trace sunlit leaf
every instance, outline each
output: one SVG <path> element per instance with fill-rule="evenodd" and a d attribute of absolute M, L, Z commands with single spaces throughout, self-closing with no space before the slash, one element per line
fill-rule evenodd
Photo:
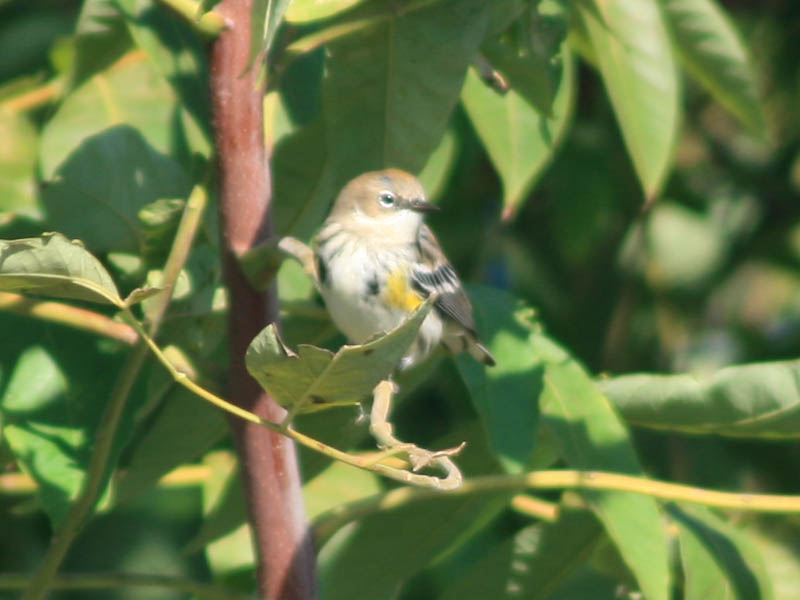
<path fill-rule="evenodd" d="M 653 197 L 659 193 L 669 169 L 676 138 L 679 118 L 679 84 L 670 44 L 657 0 L 589 0 L 574 4 L 587 30 L 598 61 L 598 66 L 637 174 L 647 197 Z"/>
<path fill-rule="evenodd" d="M 303 490 L 307 515 L 309 519 L 313 519 L 328 510 L 333 509 L 345 502 L 354 502 L 376 494 L 383 490 L 377 476 L 372 472 L 350 466 L 335 460 L 331 465 L 305 484 Z"/>
<path fill-rule="evenodd" d="M 107 403 L 114 377 L 100 377 L 99 373 L 116 373 L 120 365 L 116 358 L 96 352 L 96 339 L 67 330 L 54 330 L 33 322 L 32 329 L 24 333 L 38 333 L 38 339 L 48 342 L 30 344 L 31 337 L 23 335 L 4 336 L 0 351 L 0 359 L 9 369 L 0 393 L 0 417 L 3 427 L 3 436 L 13 452 L 17 462 L 37 483 L 37 499 L 55 527 L 62 522 L 83 485 L 95 442 L 96 429 Z M 132 429 L 130 415 L 126 415 L 114 439 L 110 465 L 114 465 L 120 450 L 129 437 Z M 21 331 L 20 322 L 1 314 L 3 331 Z"/>
<path fill-rule="evenodd" d="M 422 171 L 418 174 L 418 178 L 423 185 L 428 199 L 436 201 L 446 185 L 448 176 L 457 157 L 457 144 L 456 137 L 452 130 L 448 129 L 443 136 L 438 146 L 432 153 Z"/>
<path fill-rule="evenodd" d="M 113 304 L 121 307 L 123 302 L 112 279 L 101 263 L 78 242 L 70 241 L 60 234 L 47 234 L 39 238 L 32 238 L 16 240 L 0 240 L 0 289 L 7 291 L 20 291 Z"/>
<path fill-rule="evenodd" d="M 787 361 L 742 365 L 723 368 L 708 378 L 684 374 L 677 375 L 633 374 L 612 378 L 601 382 L 602 389 L 614 403 L 628 423 L 638 426 L 700 434 L 710 434 L 743 437 L 790 439 L 800 437 L 800 362 Z"/>
<path fill-rule="evenodd" d="M 285 17 L 288 22 L 298 24 L 327 18 L 337 13 L 348 9 L 364 1 L 365 0 L 293 0 L 286 11 Z"/>
<path fill-rule="evenodd" d="M 773 595 L 766 567 L 757 547 L 747 536 L 703 506 L 669 506 L 669 512 L 680 530 L 679 541 L 681 560 L 685 581 L 684 599 L 693 600 L 772 600 Z"/>
<path fill-rule="evenodd" d="M 689 72 L 724 106 L 740 119 L 743 123 L 757 132 L 764 132 L 764 118 L 754 71 L 746 49 L 734 27 L 725 13 L 714 0 L 659 0 L 664 9 L 665 19 L 674 39 L 679 55 Z"/>
<path fill-rule="evenodd" d="M 279 404 L 304 411 L 313 410 L 337 404 L 352 404 L 360 401 L 372 393 L 375 386 L 395 369 L 415 338 L 421 324 L 430 309 L 430 302 L 426 302 L 404 323 L 389 333 L 363 345 L 343 347 L 335 354 L 328 350 L 308 345 L 299 345 L 297 354 L 285 347 L 278 336 L 274 325 L 267 326 L 251 343 L 245 358 L 248 371 L 273 397 Z"/>
<path fill-rule="evenodd" d="M 51 180 L 58 168 L 76 148 L 88 138 L 110 127 L 123 123 L 130 125 L 157 151 L 165 153 L 169 150 L 174 129 L 172 124 L 176 107 L 175 96 L 169 86 L 153 69 L 143 56 L 131 54 L 107 70 L 87 80 L 67 96 L 44 127 L 39 152 L 40 169 L 43 179 Z"/>
<path fill-rule="evenodd" d="M 574 360 L 560 347 L 542 334 L 532 336 L 532 350 L 543 362 L 541 407 L 544 423 L 561 443 L 563 456 L 572 467 L 584 470 L 599 469 L 621 473 L 640 474 L 641 468 L 628 433 L 606 398 L 602 395 L 581 365 Z M 652 600 L 667 600 L 670 581 L 668 547 L 657 504 L 651 497 L 623 492 L 581 492 L 583 496 L 605 527 L 621 556 L 634 575 L 645 597 Z"/>
<path fill-rule="evenodd" d="M 547 118 L 514 88 L 502 95 L 489 88 L 474 71 L 470 70 L 462 94 L 462 102 L 495 168 L 501 177 L 504 192 L 503 215 L 506 220 L 514 215 L 539 176 L 552 159 L 557 146 L 566 130 L 571 110 L 575 84 L 571 57 L 565 45 L 562 54 L 563 65 L 557 94 L 552 106 L 552 116 Z"/>
<path fill-rule="evenodd" d="M 118 0 L 117 3 L 125 16 L 125 23 L 135 44 L 146 53 L 155 70 L 172 86 L 181 101 L 180 108 L 191 122 L 186 124 L 191 149 L 207 156 L 211 151 L 211 118 L 210 99 L 207 89 L 208 64 L 205 45 L 188 24 L 152 0 Z"/>
<path fill-rule="evenodd" d="M 40 218 L 41 212 L 37 202 L 35 175 L 37 131 L 25 116 L 11 113 L 0 109 L 0 139 L 4 140 L 0 148 L 0 224 L 16 215 L 23 215 L 33 218 Z"/>

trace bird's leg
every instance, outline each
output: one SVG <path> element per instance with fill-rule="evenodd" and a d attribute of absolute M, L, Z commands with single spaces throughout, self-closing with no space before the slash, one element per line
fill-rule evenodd
<path fill-rule="evenodd" d="M 371 415 L 370 431 L 380 446 L 386 450 L 387 455 L 393 455 L 399 452 L 407 453 L 414 472 L 436 463 L 447 471 L 450 471 L 451 457 L 459 453 L 465 447 L 465 442 L 453 448 L 433 452 L 419 447 L 410 443 L 404 443 L 394 436 L 393 427 L 389 420 L 392 396 L 397 392 L 397 385 L 389 380 L 384 380 L 377 385 L 373 393 L 373 403 Z M 379 460 L 383 458 L 385 453 L 381 453 Z"/>

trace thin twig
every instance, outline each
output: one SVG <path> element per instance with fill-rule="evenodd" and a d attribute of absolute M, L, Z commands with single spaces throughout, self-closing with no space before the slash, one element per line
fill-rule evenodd
<path fill-rule="evenodd" d="M 664 500 L 687 502 L 722 508 L 772 513 L 800 513 L 800 496 L 757 494 L 715 491 L 679 484 L 659 481 L 637 476 L 597 471 L 559 470 L 547 470 L 515 475 L 492 475 L 469 478 L 457 489 L 450 491 L 448 495 L 466 495 L 496 491 L 514 491 L 526 489 L 583 489 L 633 492 Z M 405 487 L 395 489 L 369 498 L 338 506 L 319 516 L 314 522 L 314 539 L 320 545 L 336 531 L 348 523 L 376 512 L 395 509 L 412 503 L 437 497 L 440 492 L 424 488 Z"/>
<path fill-rule="evenodd" d="M 131 352 L 116 383 L 96 433 L 94 445 L 82 489 L 70 509 L 65 519 L 54 535 L 51 544 L 24 595 L 24 600 L 41 600 L 50 588 L 62 562 L 83 525 L 93 509 L 108 478 L 114 440 L 129 395 L 143 365 L 148 352 L 147 344 L 139 342 Z M 197 231 L 206 202 L 206 193 L 204 187 L 196 186 L 187 203 L 163 272 L 170 273 L 176 278 L 186 259 L 186 249 L 191 246 Z M 155 335 L 171 298 L 171 293 L 162 293 L 152 299 L 155 305 L 149 331 Z M 171 291 L 174 281 L 163 280 L 162 284 Z M 119 307 L 131 314 L 125 305 Z"/>
<path fill-rule="evenodd" d="M 129 345 L 135 344 L 138 339 L 138 335 L 134 329 L 128 325 L 114 320 L 104 315 L 85 309 L 58 302 L 35 299 L 9 292 L 0 292 L 0 310 L 37 318 L 77 328 L 117 340 Z"/>

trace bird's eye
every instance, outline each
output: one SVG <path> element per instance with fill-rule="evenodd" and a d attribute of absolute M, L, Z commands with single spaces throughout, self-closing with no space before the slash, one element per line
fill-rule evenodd
<path fill-rule="evenodd" d="M 387 192 L 383 192 L 379 197 L 380 204 L 386 207 L 390 207 L 394 205 L 396 200 L 394 194 Z"/>

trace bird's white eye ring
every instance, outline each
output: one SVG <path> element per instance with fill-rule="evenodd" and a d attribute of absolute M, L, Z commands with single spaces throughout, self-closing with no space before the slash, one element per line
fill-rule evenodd
<path fill-rule="evenodd" d="M 394 206 L 396 199 L 393 193 L 387 192 L 382 192 L 379 197 L 379 202 L 385 207 L 389 207 Z"/>

